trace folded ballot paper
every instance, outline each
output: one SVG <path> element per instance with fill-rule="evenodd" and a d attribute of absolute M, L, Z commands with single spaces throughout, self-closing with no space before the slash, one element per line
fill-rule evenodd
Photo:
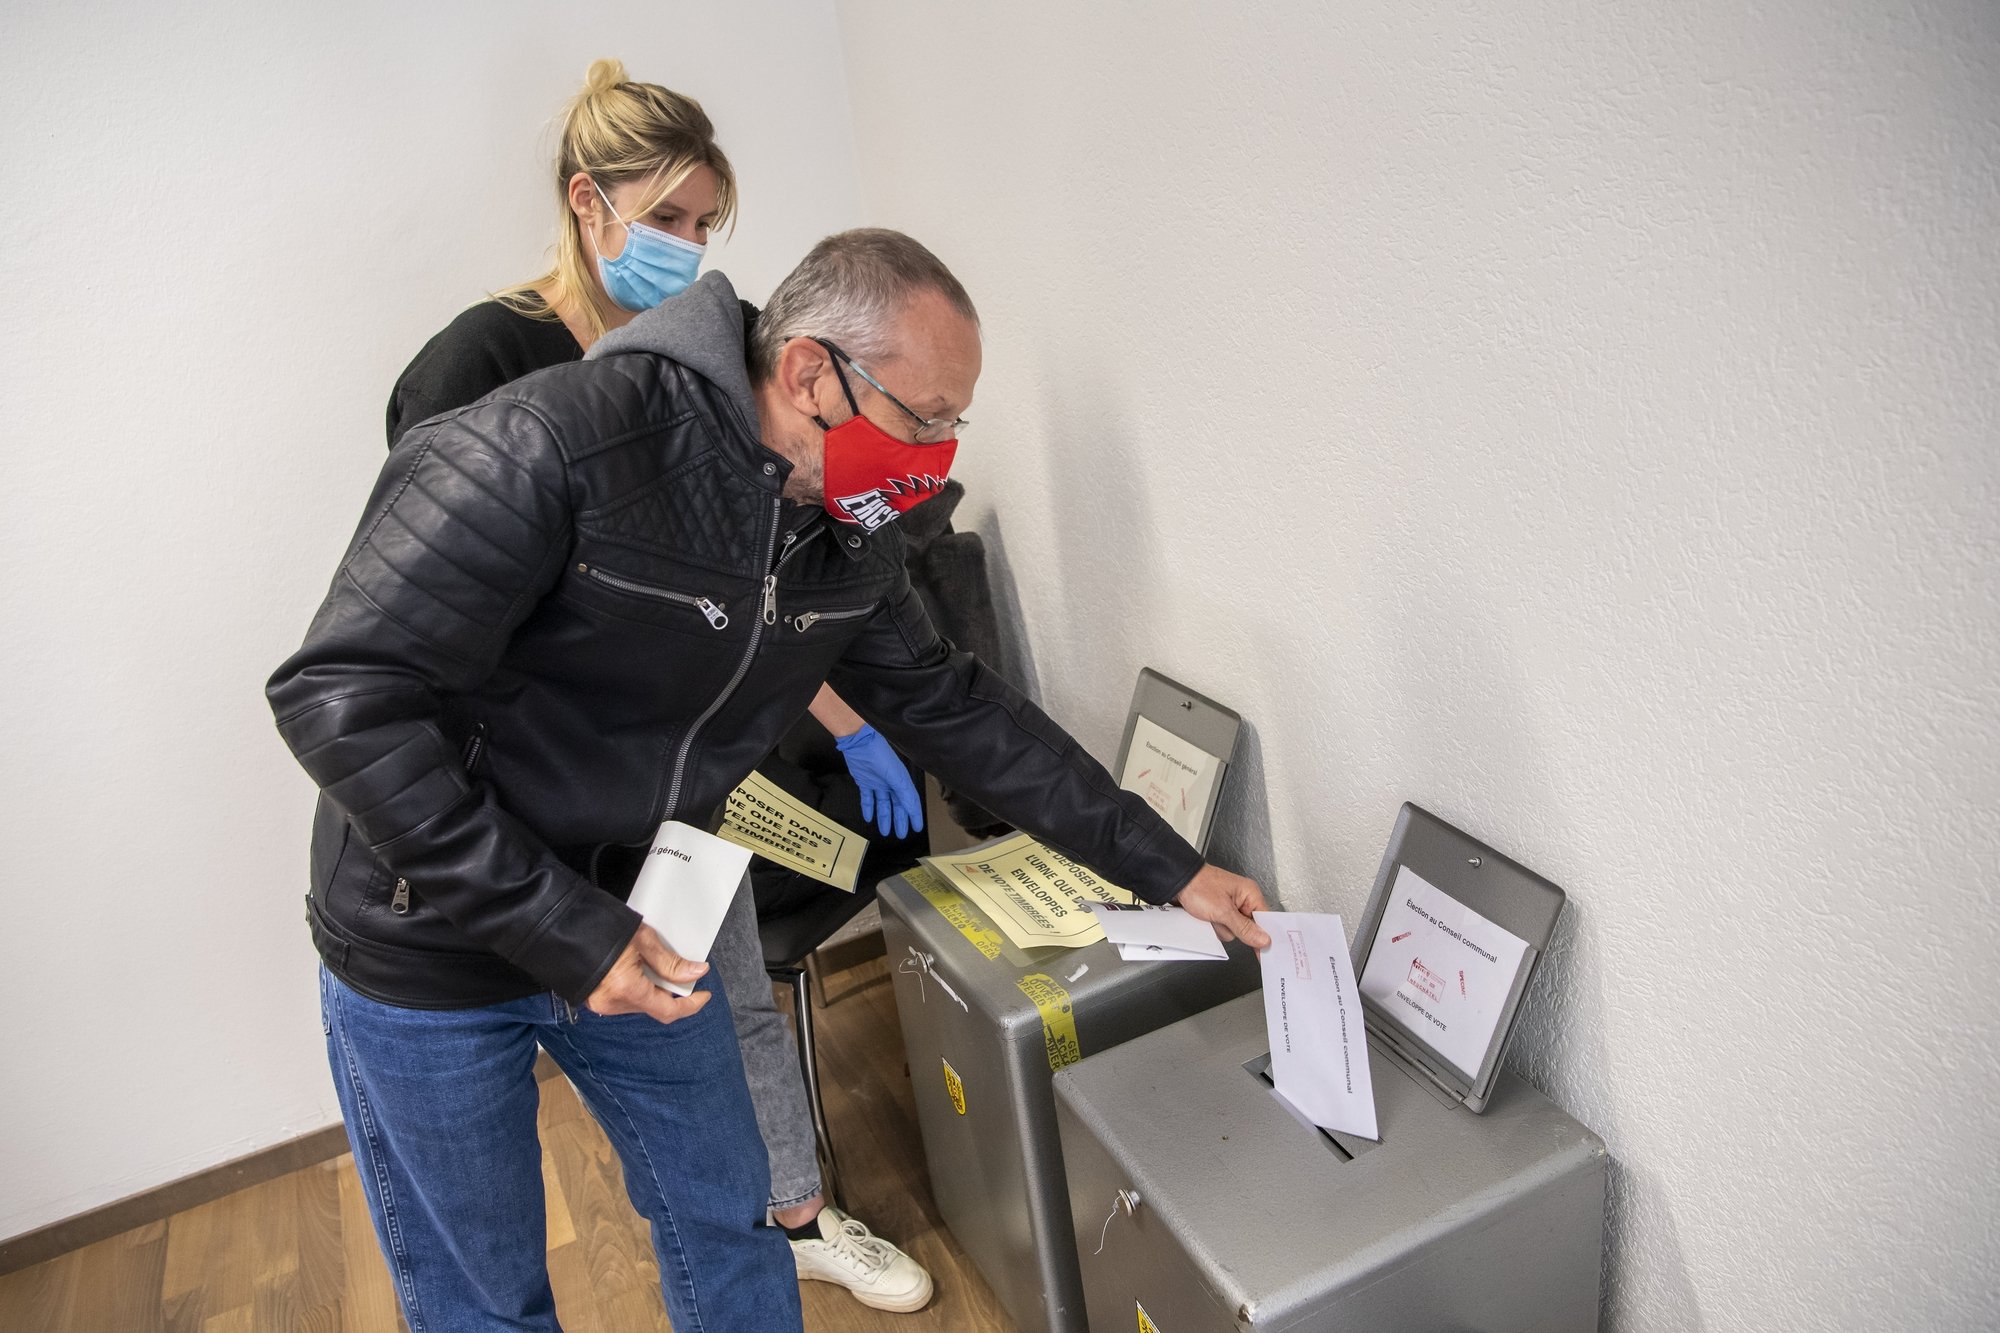
<path fill-rule="evenodd" d="M 1379 1137 L 1363 1015 L 1341 916 L 1337 914 L 1257 912 L 1254 919 L 1270 934 L 1273 943 L 1260 953 L 1273 1089 L 1288 1110 L 1322 1128 L 1376 1141 Z"/>
<path fill-rule="evenodd" d="M 1097 920 L 1107 940 L 1117 946 L 1120 956 L 1127 961 L 1215 961 L 1227 958 L 1225 948 L 1211 925 L 1178 907 L 1094 902 L 1085 904 Z"/>
<path fill-rule="evenodd" d="M 627 901 L 678 955 L 694 961 L 706 961 L 725 914 L 740 885 L 752 852 L 680 821 L 663 822 Z M 647 969 L 648 978 L 674 994 L 685 996 L 694 988 L 663 980 Z"/>

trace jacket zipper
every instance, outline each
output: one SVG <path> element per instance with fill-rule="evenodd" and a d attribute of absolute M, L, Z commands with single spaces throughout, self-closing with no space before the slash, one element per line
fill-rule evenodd
<path fill-rule="evenodd" d="M 763 604 L 763 616 L 766 624 L 774 624 L 778 620 L 776 601 L 777 575 L 784 565 L 824 530 L 824 524 L 814 527 L 801 541 L 796 531 L 785 534 L 782 546 L 769 575 L 764 581 Z M 790 623 L 792 617 L 785 617 L 786 622 Z"/>
<path fill-rule="evenodd" d="M 578 563 L 577 570 L 597 582 L 627 592 L 678 605 L 689 606 L 701 612 L 711 626 L 719 631 L 730 623 L 724 606 L 707 597 L 684 594 L 627 579 L 584 563 Z"/>
<path fill-rule="evenodd" d="M 799 532 L 790 532 L 785 535 L 782 549 L 775 566 L 779 569 L 826 529 L 822 523 L 806 533 L 803 540 L 799 540 Z"/>
<path fill-rule="evenodd" d="M 469 775 L 473 772 L 483 751 L 487 732 L 487 725 L 482 722 L 475 724 L 464 746 L 462 757 L 462 766 Z"/>
<path fill-rule="evenodd" d="M 487 725 L 483 722 L 475 724 L 463 747 L 462 764 L 468 775 L 474 770 L 482 753 L 487 733 Z M 390 904 L 391 911 L 399 915 L 406 915 L 411 910 L 412 896 L 411 886 L 406 878 L 399 877 L 395 883 Z"/>
<path fill-rule="evenodd" d="M 782 499 L 772 497 L 770 534 L 767 543 L 765 565 L 768 572 L 763 582 L 763 614 L 753 626 L 747 645 L 734 673 L 722 690 L 689 728 L 676 755 L 666 800 L 660 816 L 661 821 L 673 818 L 678 805 L 691 748 L 702 729 L 722 707 L 746 678 L 761 640 L 764 627 L 776 621 L 776 599 L 778 530 L 782 509 Z"/>
<path fill-rule="evenodd" d="M 829 611 L 808 611 L 784 618 L 794 631 L 802 633 L 821 620 L 836 622 L 865 617 L 872 614 L 876 608 L 872 605 L 868 607 Z"/>

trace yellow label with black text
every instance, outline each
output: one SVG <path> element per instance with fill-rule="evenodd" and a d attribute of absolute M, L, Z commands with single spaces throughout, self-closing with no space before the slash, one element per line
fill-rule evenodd
<path fill-rule="evenodd" d="M 1049 1066 L 1052 1071 L 1058 1071 L 1080 1060 L 1081 1053 L 1069 995 L 1066 989 L 1046 974 L 1035 973 L 1020 977 L 1015 984 L 1036 1007 L 1040 1015 Z"/>
<path fill-rule="evenodd" d="M 986 959 L 993 960 L 999 956 L 1003 944 L 1000 935 L 980 919 L 962 896 L 929 868 L 919 865 L 904 872 L 903 878 L 915 889 Z"/>
<path fill-rule="evenodd" d="M 957 1114 L 962 1115 L 966 1114 L 966 1104 L 962 1080 L 950 1064 L 941 1058 L 944 1079 L 947 1092 Z"/>
<path fill-rule="evenodd" d="M 1140 1333 L 1160 1333 L 1158 1326 L 1151 1320 L 1143 1307 L 1135 1301 L 1135 1306 L 1137 1313 L 1137 1326 Z"/>

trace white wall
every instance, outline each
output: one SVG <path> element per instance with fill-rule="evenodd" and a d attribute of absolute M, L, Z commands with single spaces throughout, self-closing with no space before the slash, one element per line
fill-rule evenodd
<path fill-rule="evenodd" d="M 0 1041 L 0 1239 L 338 1120 L 317 1027 L 315 970 L 302 915 L 311 786 L 276 738 L 260 684 L 303 634 L 383 456 L 383 409 L 394 375 L 434 330 L 489 289 L 538 273 L 554 227 L 550 119 L 598 55 L 702 99 L 744 181 L 742 226 L 715 259 L 758 299 L 817 236 L 857 221 L 851 138 L 834 16 L 823 0 L 718 5 L 473 3 L 123 5 L 16 1 L 0 17 L 0 381 L 6 472 L 0 491 L 0 573 L 6 631 L 0 643 L 0 884 L 0 1002 L 13 1017 Z"/>
<path fill-rule="evenodd" d="M 310 788 L 273 735 L 259 685 L 304 629 L 379 459 L 382 400 L 399 366 L 456 308 L 535 268 L 549 232 L 545 124 L 597 54 L 703 98 L 746 182 L 744 225 L 717 258 L 756 297 L 822 232 L 866 217 L 920 234 L 964 275 L 987 316 L 989 368 L 962 463 L 980 520 L 1015 578 L 1043 694 L 1101 755 L 1111 751 L 1134 669 L 1152 663 L 1240 707 L 1258 731 L 1225 848 L 1296 906 L 1357 913 L 1397 801 L 1416 798 L 1566 885 L 1573 909 L 1518 1063 L 1614 1148 L 1613 1328 L 1975 1328 L 1995 1320 L 1996 924 L 1984 884 L 2000 856 L 2000 561 L 2000 264 L 2000 23 L 1989 3 L 1693 5 L 1656 19 L 1540 1 L 1450 13 L 1372 2 L 1332 15 L 1274 7 L 842 4 L 674 5 L 55 5 L 35 0 L 0 16 L 0 385 L 7 484 L 0 492 L 0 804 L 0 996 L 16 1017 L 0 1046 L 0 1238 L 332 1122 L 300 902 Z"/>
<path fill-rule="evenodd" d="M 1989 2 L 1430 6 L 1371 0 L 1337 6 L 1011 3 L 840 2 L 868 219 L 910 229 L 958 269 L 984 312 L 988 359 L 960 468 L 1016 579 L 1044 697 L 1101 756 L 1112 752 L 1134 669 L 1151 663 L 1240 708 L 1259 734 L 1230 858 L 1266 874 L 1289 906 L 1358 914 L 1399 801 L 1416 799 L 1565 885 L 1572 911 L 1516 1063 L 1609 1141 L 1616 1163 L 1608 1327 L 1623 1330 L 1992 1327 L 1999 1316 L 1995 945 L 2000 679 L 2000 12 Z"/>

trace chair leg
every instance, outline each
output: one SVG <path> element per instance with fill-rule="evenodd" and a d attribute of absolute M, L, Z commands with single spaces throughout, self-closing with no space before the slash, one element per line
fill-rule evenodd
<path fill-rule="evenodd" d="M 837 1207 L 844 1207 L 841 1198 L 838 1167 L 825 1114 L 817 1065 L 815 1031 L 807 973 L 801 968 L 791 971 L 790 979 L 798 1032 L 798 1046 L 801 1069 L 807 1089 L 810 1113 L 823 1166 L 823 1194 Z"/>
<path fill-rule="evenodd" d="M 826 1009 L 829 1003 L 825 984 L 824 973 L 815 951 L 808 954 L 804 960 L 804 966 L 809 979 L 816 993 L 818 1008 Z"/>

